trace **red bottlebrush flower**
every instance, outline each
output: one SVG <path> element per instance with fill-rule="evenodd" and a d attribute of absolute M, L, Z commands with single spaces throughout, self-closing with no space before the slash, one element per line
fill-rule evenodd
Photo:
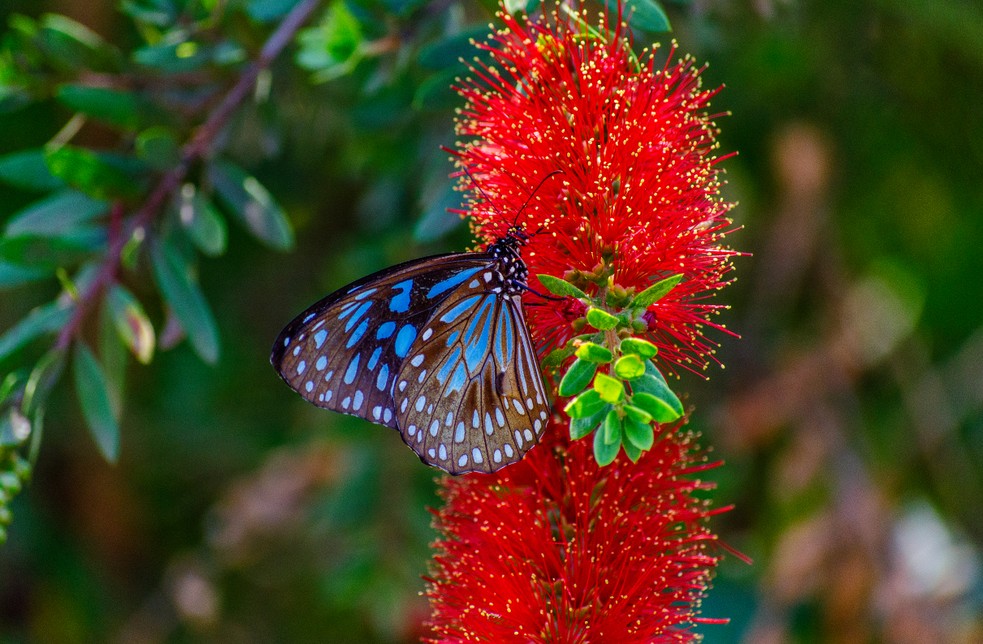
<path fill-rule="evenodd" d="M 462 177 L 462 187 L 472 193 L 467 213 L 478 237 L 491 242 L 515 222 L 534 234 L 523 254 L 531 275 L 579 275 L 581 287 L 594 296 L 606 269 L 620 287 L 641 290 L 660 278 L 682 273 L 682 283 L 649 308 L 655 320 L 648 333 L 665 363 L 703 368 L 716 343 L 704 338 L 701 328 L 721 328 L 708 319 L 720 307 L 706 301 L 725 283 L 733 251 L 720 245 L 732 222 L 725 215 L 733 205 L 720 199 L 714 123 L 704 111 L 716 90 L 704 90 L 691 58 L 657 67 L 654 50 L 637 59 L 620 19 L 614 24 L 603 14 L 598 30 L 554 10 L 549 20 L 525 23 L 502 11 L 503 29 L 481 47 L 490 53 L 492 64 L 473 68 L 474 76 L 457 89 L 467 101 L 457 124 L 459 162 L 473 178 Z M 544 352 L 561 345 L 573 336 L 571 313 L 528 297 L 529 324 L 538 347 Z M 561 173 L 549 179 L 530 197 L 540 180 L 556 170 Z"/>
<path fill-rule="evenodd" d="M 692 494 L 705 486 L 688 477 L 712 466 L 694 451 L 691 435 L 665 431 L 650 450 L 633 465 L 623 454 L 610 466 L 599 468 L 586 441 L 569 442 L 558 429 L 522 461 L 491 476 L 470 476 L 444 479 L 444 507 L 434 515 L 440 533 L 427 590 L 432 609 L 428 642 L 684 642 L 696 639 L 691 625 L 702 620 L 694 615 L 718 558 L 709 550 L 715 539 L 704 524 L 710 510 Z"/>

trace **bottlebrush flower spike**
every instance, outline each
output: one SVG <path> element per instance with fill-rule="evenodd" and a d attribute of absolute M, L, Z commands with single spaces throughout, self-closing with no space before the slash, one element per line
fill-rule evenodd
<path fill-rule="evenodd" d="M 521 461 L 493 475 L 446 478 L 442 492 L 444 507 L 434 515 L 439 537 L 427 591 L 432 609 L 427 642 L 689 642 L 697 638 L 691 629 L 694 623 L 720 621 L 698 618 L 696 612 L 718 558 L 709 550 L 715 538 L 706 528 L 707 506 L 692 495 L 695 490 L 708 487 L 689 477 L 713 466 L 695 452 L 689 434 L 666 431 L 635 465 L 621 457 L 608 467 L 597 466 L 585 441 L 568 442 L 564 432 L 555 432 Z"/>
<path fill-rule="evenodd" d="M 579 15 L 569 16 L 554 9 L 551 19 L 527 23 L 500 11 L 505 27 L 480 47 L 490 53 L 492 65 L 475 64 L 472 75 L 457 90 L 467 100 L 457 123 L 457 162 L 471 174 L 459 179 L 472 198 L 465 212 L 479 238 L 492 242 L 516 222 L 534 235 L 522 255 L 532 275 L 545 274 L 568 279 L 593 296 L 605 285 L 638 292 L 658 279 L 680 274 L 684 279 L 666 297 L 648 307 L 655 321 L 645 329 L 665 363 L 703 369 L 716 344 L 704 337 L 702 328 L 722 328 L 709 319 L 720 307 L 707 301 L 725 283 L 734 251 L 720 245 L 732 222 L 725 216 L 733 205 L 720 199 L 714 123 L 705 111 L 716 90 L 702 90 L 698 67 L 688 58 L 658 68 L 654 49 L 637 59 L 624 25 L 603 13 L 598 27 L 589 27 Z M 527 305 L 530 329 L 543 352 L 562 346 L 577 333 L 573 307 L 546 305 L 529 295 Z M 556 170 L 560 174 L 544 182 L 530 198 L 540 180 Z"/>

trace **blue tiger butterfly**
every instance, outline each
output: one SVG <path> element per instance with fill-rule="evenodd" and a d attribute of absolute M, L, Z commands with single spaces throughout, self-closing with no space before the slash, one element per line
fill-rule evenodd
<path fill-rule="evenodd" d="M 519 460 L 537 442 L 549 420 L 549 402 L 523 312 L 521 297 L 527 286 L 528 271 L 519 251 L 529 238 L 520 226 L 513 226 L 483 252 L 466 252 L 432 256 L 409 261 L 367 276 L 321 299 L 288 324 L 278 336 L 270 360 L 284 381 L 308 401 L 320 407 L 355 416 L 398 430 L 404 442 L 426 463 L 453 474 L 495 471 Z"/>

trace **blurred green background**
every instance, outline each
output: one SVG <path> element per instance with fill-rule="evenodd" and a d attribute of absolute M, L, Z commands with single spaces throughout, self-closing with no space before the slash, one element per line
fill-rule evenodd
<path fill-rule="evenodd" d="M 680 49 L 707 63 L 705 86 L 726 85 L 715 100 L 722 152 L 740 152 L 723 164 L 738 231 L 728 241 L 747 255 L 736 260 L 738 281 L 717 298 L 732 307 L 718 319 L 743 338 L 720 335 L 719 366 L 675 385 L 695 408 L 691 423 L 726 464 L 708 475 L 718 483 L 715 502 L 736 507 L 712 522 L 724 541 L 755 559 L 751 567 L 727 556 L 702 612 L 732 623 L 699 627 L 708 642 L 983 642 L 983 258 L 983 8 L 973 0 L 666 2 L 672 35 L 636 35 L 637 42 L 677 39 Z M 296 248 L 276 253 L 231 224 L 227 253 L 199 264 L 201 286 L 215 314 L 223 348 L 217 364 L 205 365 L 185 343 L 127 371 L 119 462 L 107 465 L 87 432 L 69 377 L 52 391 L 34 480 L 13 502 L 8 543 L 0 548 L 0 642 L 415 641 L 427 611 L 421 575 L 426 573 L 434 475 L 388 431 L 307 405 L 281 383 L 267 362 L 270 343 L 282 325 L 315 299 L 352 280 L 400 260 L 468 246 L 467 228 L 445 210 L 458 204 L 448 176 L 455 98 L 446 85 L 460 70 L 467 36 L 493 18 L 491 3 L 352 1 L 316 30 L 274 64 L 266 96 L 240 110 L 222 146 L 275 196 L 296 228 Z M 127 53 L 144 45 L 144 32 L 110 0 L 7 0 L 0 7 L 4 26 L 12 14 L 66 13 Z M 235 41 L 250 55 L 293 1 L 192 3 L 214 42 Z M 0 155 L 38 146 L 54 137 L 73 114 L 49 98 L 0 113 Z M 50 280 L 0 291 L 0 331 L 59 292 Z M 165 318 L 155 287 L 130 276 L 126 282 L 157 326 Z M 38 194 L 0 186 L 0 223 L 36 199 Z M 112 132 L 85 125 L 72 142 L 102 149 L 118 142 Z M 235 81 L 236 59 L 202 72 L 223 88 Z M 167 0 L 126 3 L 147 11 L 173 6 Z"/>

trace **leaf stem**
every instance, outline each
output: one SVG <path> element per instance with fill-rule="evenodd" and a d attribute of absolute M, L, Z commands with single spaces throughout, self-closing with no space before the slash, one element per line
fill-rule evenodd
<path fill-rule="evenodd" d="M 113 283 L 123 250 L 127 242 L 137 230 L 147 227 L 163 209 L 169 197 L 183 182 L 194 162 L 204 156 L 237 108 L 250 93 L 260 73 L 270 66 L 318 6 L 322 0 L 301 0 L 291 10 L 263 45 L 257 57 L 246 69 L 182 149 L 180 162 L 162 175 L 143 203 L 121 227 L 116 225 L 117 217 L 113 214 L 108 249 L 96 276 L 80 296 L 70 318 L 60 332 L 55 347 L 59 351 L 68 350 L 78 332 L 86 315 L 108 286 Z M 113 213 L 120 206 L 114 204 Z"/>

